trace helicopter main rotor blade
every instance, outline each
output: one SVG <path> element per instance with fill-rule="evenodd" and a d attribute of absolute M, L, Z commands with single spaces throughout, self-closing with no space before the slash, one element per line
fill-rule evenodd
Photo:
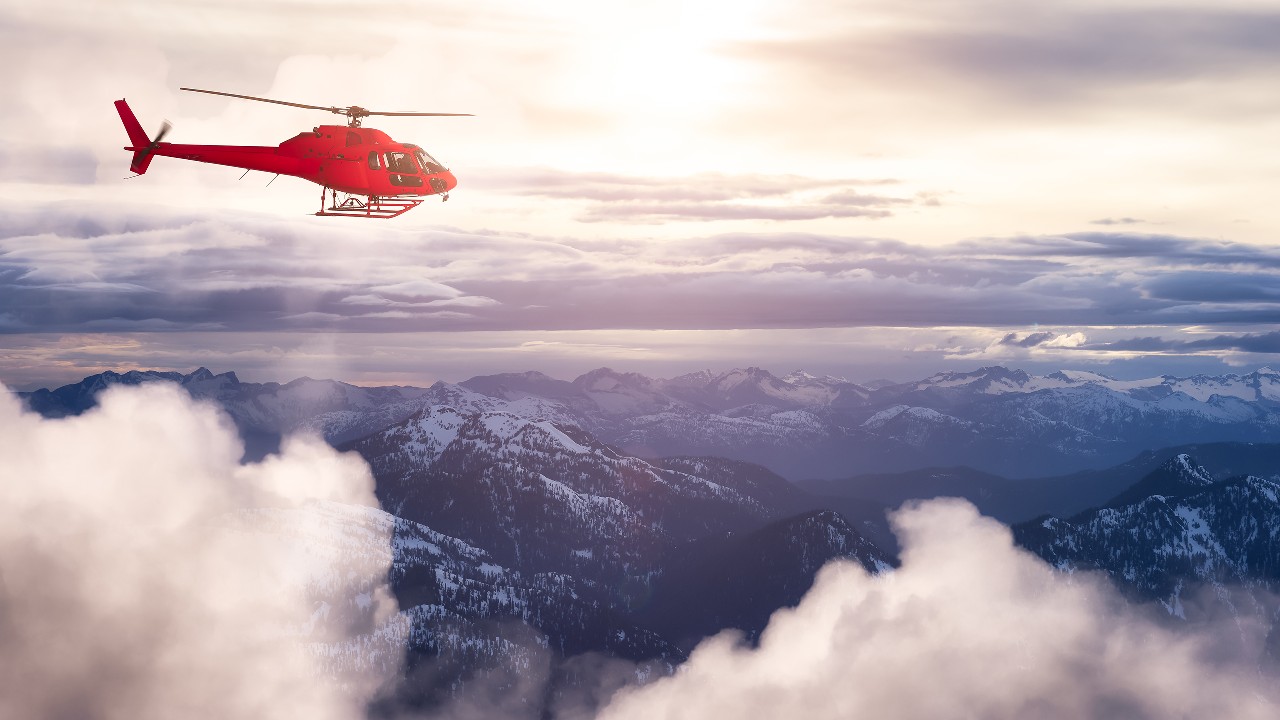
<path fill-rule="evenodd" d="M 343 109 L 330 106 L 319 106 L 295 103 L 271 99 L 245 95 L 183 87 L 179 90 L 210 94 L 265 102 L 301 108 L 323 110 L 343 114 Z"/>
<path fill-rule="evenodd" d="M 307 109 L 321 110 L 343 115 L 351 119 L 351 126 L 356 127 L 360 125 L 360 119 L 373 115 L 380 116 L 417 116 L 421 117 L 454 116 L 474 116 L 468 113 L 436 113 L 414 112 L 389 112 L 371 111 L 358 106 L 342 107 L 309 105 L 253 96 L 215 91 L 182 87 L 181 90 L 270 103 Z"/>
<path fill-rule="evenodd" d="M 467 113 L 437 113 L 415 112 L 388 112 L 368 111 L 364 113 L 371 116 L 375 115 L 380 116 L 429 116 L 433 117 L 442 116 L 474 116 L 473 114 Z"/>

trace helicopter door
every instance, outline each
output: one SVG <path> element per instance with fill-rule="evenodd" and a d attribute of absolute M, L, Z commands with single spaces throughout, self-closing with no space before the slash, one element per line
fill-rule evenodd
<path fill-rule="evenodd" d="M 390 172 L 389 178 L 392 185 L 406 187 L 420 187 L 424 184 L 422 177 L 417 174 L 419 171 L 411 155 L 404 152 L 387 152 L 385 155 L 387 167 Z"/>

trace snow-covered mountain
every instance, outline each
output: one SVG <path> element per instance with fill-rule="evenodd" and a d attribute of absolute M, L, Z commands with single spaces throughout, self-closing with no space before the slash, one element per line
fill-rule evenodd
<path fill-rule="evenodd" d="M 1227 604 L 1233 612 L 1252 614 L 1266 594 L 1253 594 L 1254 589 L 1273 591 L 1280 587 L 1280 466 L 1270 477 L 1242 476 L 1214 481 L 1211 474 L 1186 454 L 1175 456 L 1105 506 L 1067 518 L 1046 517 L 1015 526 L 1016 541 L 1067 572 L 1086 569 L 1105 571 L 1115 582 L 1141 598 L 1160 600 L 1172 614 L 1185 617 L 1192 595 L 1199 603 L 1210 597 Z"/>
<path fill-rule="evenodd" d="M 1119 380 L 1092 372 L 1061 371 L 1039 376 L 1000 366 L 963 373 L 940 373 L 918 381 L 867 387 L 832 377 L 819 377 L 798 371 L 780 378 L 760 368 L 694 373 L 665 380 L 600 368 L 567 382 L 534 372 L 479 376 L 457 385 L 440 382 L 429 388 L 363 388 L 332 381 L 301 379 L 285 384 L 239 382 L 233 373 L 214 375 L 203 368 L 189 375 L 150 372 L 104 373 L 67 387 L 24 394 L 31 407 L 48 416 L 75 414 L 92 405 L 94 395 L 109 384 L 167 380 L 179 382 L 195 396 L 218 401 L 236 421 L 254 458 L 272 450 L 281 433 L 310 428 L 334 443 L 347 442 L 389 427 L 425 408 L 439 406 L 506 411 L 569 423 L 628 453 L 652 458 L 682 455 L 726 457 L 761 464 L 791 479 L 848 477 L 853 474 L 963 465 L 1012 477 L 1044 476 L 1113 465 L 1147 449 L 1198 442 L 1233 441 L 1280 442 L 1280 374 L 1267 367 L 1245 374 Z"/>
<path fill-rule="evenodd" d="M 440 405 L 429 408 L 349 446 L 366 458 L 374 472 L 384 508 L 483 547 L 501 561 L 540 571 L 601 575 L 652 572 L 662 548 L 674 541 L 757 525 L 803 504 L 803 495 L 787 481 L 759 467 L 715 458 L 681 458 L 646 462 L 602 443 L 575 425 L 512 412 Z"/>
<path fill-rule="evenodd" d="M 455 405 L 433 405 L 388 428 L 343 447 L 359 452 L 373 468 L 382 505 L 414 528 L 429 528 L 462 541 L 484 556 L 474 586 L 441 581 L 438 566 L 406 572 L 394 585 L 402 603 L 430 602 L 411 612 L 416 655 L 435 664 L 458 654 L 429 640 L 459 623 L 417 631 L 455 606 L 489 608 L 484 619 L 516 622 L 514 648 L 494 647 L 498 639 L 472 638 L 482 650 L 466 661 L 447 660 L 446 667 L 502 669 L 513 651 L 517 658 L 534 646 L 548 647 L 556 658 L 589 651 L 647 661 L 651 672 L 668 672 L 688 648 L 689 625 L 665 623 L 674 613 L 652 611 L 659 584 L 687 554 L 681 549 L 709 538 L 753 534 L 772 521 L 764 556 L 759 542 L 726 552 L 738 566 L 757 568 L 769 556 L 771 574 L 759 577 L 753 593 L 733 595 L 730 611 L 751 597 L 750 612 L 724 612 L 723 594 L 709 593 L 673 615 L 700 618 L 695 630 L 711 632 L 730 626 L 758 633 L 774 609 L 797 601 L 811 583 L 817 567 L 832 557 L 848 557 L 877 569 L 888 568 L 886 556 L 836 513 L 806 513 L 788 518 L 807 498 L 790 483 L 761 467 L 719 458 L 674 458 L 646 460 L 623 454 L 575 425 L 530 410 L 527 399 L 501 401 L 464 392 L 454 394 Z M 475 613 L 453 610 L 467 633 L 475 627 Z M 511 410 L 523 402 L 524 415 Z"/>
<path fill-rule="evenodd" d="M 350 584 L 350 564 L 388 558 L 400 613 L 354 645 L 316 648 L 342 669 L 369 665 L 405 642 L 411 649 L 409 675 L 420 678 L 409 701 L 421 705 L 444 700 L 461 679 L 480 671 L 498 673 L 493 688 L 519 687 L 522 668 L 588 651 L 650 662 L 647 672 L 667 673 L 696 638 L 729 626 L 757 633 L 773 610 L 798 600 L 826 560 L 846 556 L 876 571 L 888 568 L 892 555 L 866 538 L 884 538 L 882 507 L 910 498 L 957 493 L 1008 519 L 1032 507 L 1072 507 L 1072 512 L 1017 526 L 1017 541 L 1064 570 L 1096 568 L 1110 573 L 1139 597 L 1157 599 L 1186 616 L 1197 584 L 1239 600 L 1238 588 L 1276 589 L 1280 557 L 1280 467 L 1273 470 L 1276 447 L 1248 441 L 1280 441 L 1277 374 L 1265 368 L 1252 374 L 1126 382 L 1088 373 L 1064 372 L 1039 377 L 1003 368 L 937 375 L 912 383 L 863 385 L 797 372 L 780 378 L 758 368 L 657 379 L 600 368 L 568 382 L 534 372 L 488 376 L 425 388 L 368 388 L 305 378 L 286 383 L 247 383 L 202 369 L 192 373 L 105 373 L 62 388 L 23 394 L 31 408 L 54 418 L 84 412 L 109 385 L 169 381 L 224 408 L 262 453 L 283 433 L 307 429 L 368 460 L 385 511 L 318 504 L 307 522 L 285 510 L 263 508 L 240 518 L 248 526 L 338 553 L 320 569 L 299 560 L 315 588 L 319 619 L 361 616 L 369 610 L 367 588 Z M 830 506 L 753 461 L 800 474 L 846 477 L 888 468 L 912 471 L 821 484 Z M 1237 441 L 1197 446 L 1215 455 L 1208 472 L 1187 455 L 1138 451 L 1214 439 Z M 1058 475 L 1046 481 L 1011 480 L 982 471 L 1011 469 L 1014 477 Z M 1111 471 L 1067 472 L 1112 462 L 1129 461 Z M 320 528 L 323 538 L 311 538 L 298 528 Z M 1084 497 L 1095 508 L 1073 515 Z"/>
<path fill-rule="evenodd" d="M 1168 375 L 1136 380 L 1119 380 L 1102 374 L 1082 371 L 1059 371 L 1043 376 L 1034 376 L 1020 370 L 1012 370 L 998 366 L 984 368 L 968 373 L 944 372 L 916 382 L 895 386 L 900 388 L 911 387 L 919 391 L 935 389 L 959 389 L 990 394 L 1027 393 L 1045 390 L 1094 386 L 1125 394 L 1136 399 L 1158 399 L 1178 392 L 1203 403 L 1214 396 L 1233 397 L 1251 402 L 1264 401 L 1280 401 L 1280 372 L 1264 367 L 1246 375 L 1229 374 L 1222 376 L 1196 375 L 1182 378 Z"/>
<path fill-rule="evenodd" d="M 484 550 L 378 509 L 315 500 L 303 506 L 257 508 L 236 513 L 226 521 L 239 531 L 272 537 L 281 543 L 290 556 L 290 577 L 277 580 L 304 588 L 316 611 L 305 627 L 295 628 L 334 677 L 349 678 L 374 668 L 377 678 L 400 670 L 402 663 L 431 666 L 432 681 L 408 684 L 397 693 L 396 703 L 423 706 L 448 701 L 467 678 L 479 671 L 490 673 L 495 684 L 508 675 L 514 687 L 530 666 L 545 662 L 550 649 L 565 656 L 594 651 L 643 662 L 653 673 L 668 673 L 685 654 L 654 632 L 595 599 L 599 591 L 571 574 L 525 573 L 499 564 Z M 387 615 L 375 588 L 389 580 L 399 612 Z M 348 628 L 366 628 L 353 638 Z"/>
<path fill-rule="evenodd" d="M 498 399 L 539 397 L 563 405 L 580 426 L 624 450 L 645 456 L 714 455 L 757 462 L 793 479 L 907 470 L 920 467 L 964 465 L 1012 476 L 1046 475 L 1116 464 L 1145 449 L 1192 442 L 1280 440 L 1280 374 L 1266 367 L 1245 375 L 1170 377 L 1124 381 L 1089 372 L 1061 371 L 1040 377 L 997 366 L 966 373 L 940 373 L 920 381 L 864 387 L 841 379 L 798 372 L 780 378 L 756 367 L 720 373 L 707 371 L 664 380 L 599 368 L 567 384 L 539 375 L 481 376 L 462 385 Z"/>
<path fill-rule="evenodd" d="M 303 429 L 315 430 L 333 443 L 362 436 L 405 417 L 421 407 L 428 389 L 409 387 L 360 387 L 332 380 L 296 379 L 284 384 L 241 382 L 233 371 L 216 374 L 202 367 L 188 374 L 151 371 L 105 372 L 54 390 L 42 389 L 22 394 L 30 408 L 47 417 L 61 417 L 78 414 L 94 406 L 96 396 L 108 387 L 167 381 L 177 383 L 195 398 L 215 402 L 232 418 L 245 441 L 247 458 L 256 459 L 276 450 L 283 435 Z"/>

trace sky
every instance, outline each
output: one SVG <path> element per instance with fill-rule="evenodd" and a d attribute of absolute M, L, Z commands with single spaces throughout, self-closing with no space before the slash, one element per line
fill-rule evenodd
<path fill-rule="evenodd" d="M 0 150 L 0 382 L 19 389 L 61 384 L 107 368 L 234 370 L 249 381 L 331 376 L 363 384 L 426 384 L 485 373 L 536 370 L 567 378 L 601 365 L 658 375 L 755 365 L 781 373 L 801 368 L 862 381 L 1002 364 L 1040 371 L 1075 367 L 1121 376 L 1240 372 L 1280 361 L 1280 206 L 1272 196 L 1279 170 L 1280 3 L 959 0 L 550 3 L 331 2 L 327 0 L 204 0 L 197 2 L 0 1 L 0 60 L 9 71 Z M 157 157 L 145 176 L 129 179 L 127 140 L 111 102 L 125 97 L 149 133 L 171 120 L 171 142 L 273 145 L 338 115 L 183 92 L 194 87 L 321 105 L 358 105 L 379 110 L 475 113 L 472 118 L 379 118 L 366 124 L 423 147 L 448 164 L 461 183 L 446 204 L 433 201 L 389 222 L 314 217 L 320 188 L 301 180 Z"/>

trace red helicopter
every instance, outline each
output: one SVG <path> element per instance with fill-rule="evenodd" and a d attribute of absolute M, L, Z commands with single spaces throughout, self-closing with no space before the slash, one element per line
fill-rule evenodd
<path fill-rule="evenodd" d="M 358 107 L 325 107 L 191 88 L 182 90 L 333 112 L 348 117 L 348 126 L 322 125 L 274 146 L 197 145 L 161 142 L 173 125 L 166 121 L 153 141 L 149 139 L 124 98 L 114 102 L 132 145 L 123 149 L 135 153 L 129 169 L 142 176 L 155 155 L 230 166 L 298 177 L 321 185 L 321 208 L 315 215 L 375 218 L 393 218 L 419 205 L 426 196 L 440 195 L 443 201 L 458 182 L 452 173 L 419 146 L 395 141 L 382 131 L 360 126 L 366 116 L 472 116 L 458 113 L 380 112 Z M 331 196 L 326 209 L 325 192 Z M 339 203 L 338 192 L 346 197 Z"/>

